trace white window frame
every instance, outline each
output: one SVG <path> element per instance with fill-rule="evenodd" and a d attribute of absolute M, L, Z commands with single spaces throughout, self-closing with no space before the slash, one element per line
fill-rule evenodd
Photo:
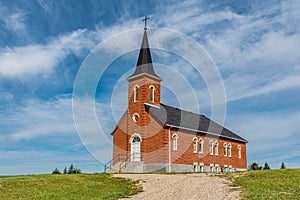
<path fill-rule="evenodd" d="M 199 153 L 204 153 L 204 141 L 201 137 L 199 140 Z"/>
<path fill-rule="evenodd" d="M 198 143 L 197 145 L 198 142 L 196 141 L 198 141 L 196 137 L 194 138 L 193 139 L 193 152 L 196 153 L 197 153 L 197 149 Z"/>
<path fill-rule="evenodd" d="M 209 143 L 210 149 L 210 155 L 214 155 L 213 150 L 214 146 L 214 143 L 211 139 L 210 141 L 210 145 Z"/>
<path fill-rule="evenodd" d="M 178 135 L 177 134 L 173 134 L 172 137 L 172 149 L 176 151 L 178 148 Z M 173 138 L 176 137 L 176 139 Z"/>
<path fill-rule="evenodd" d="M 155 87 L 152 85 L 149 86 L 150 94 L 150 100 L 149 98 L 150 102 L 154 103 L 155 101 Z"/>
<path fill-rule="evenodd" d="M 224 157 L 227 157 L 227 143 L 224 143 L 223 148 L 224 153 L 223 151 L 224 154 Z"/>
<path fill-rule="evenodd" d="M 242 146 L 238 145 L 238 158 L 241 158 L 241 147 Z"/>
<path fill-rule="evenodd" d="M 135 85 L 133 89 L 134 91 L 134 102 L 138 102 L 138 98 L 139 94 L 138 95 L 139 91 L 139 86 L 137 85 Z"/>
<path fill-rule="evenodd" d="M 232 146 L 229 142 L 228 147 L 228 157 L 232 157 L 232 151 L 231 153 L 232 147 Z"/>
<path fill-rule="evenodd" d="M 218 150 L 219 144 L 217 140 L 214 145 L 215 149 L 215 155 L 218 155 Z"/>
<path fill-rule="evenodd" d="M 135 122 L 137 122 L 140 117 L 138 113 L 134 113 L 132 116 L 132 120 Z M 136 115 L 138 119 L 136 121 L 135 117 Z"/>

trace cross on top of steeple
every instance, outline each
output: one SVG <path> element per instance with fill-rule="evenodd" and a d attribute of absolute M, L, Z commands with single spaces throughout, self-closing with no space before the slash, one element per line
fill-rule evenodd
<path fill-rule="evenodd" d="M 147 30 L 147 20 L 150 19 L 146 14 L 143 20 L 145 23 L 144 30 Z"/>

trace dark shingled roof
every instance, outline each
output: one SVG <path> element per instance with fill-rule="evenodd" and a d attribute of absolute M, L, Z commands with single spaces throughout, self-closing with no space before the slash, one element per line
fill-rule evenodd
<path fill-rule="evenodd" d="M 164 126 L 168 127 L 172 127 L 184 129 L 211 134 L 221 137 L 227 138 L 244 142 L 248 142 L 248 141 L 227 129 L 203 115 L 201 115 L 190 112 L 176 108 L 162 104 L 160 104 L 160 108 L 156 106 L 153 106 L 149 104 L 145 104 L 146 110 L 160 123 Z"/>
<path fill-rule="evenodd" d="M 137 76 L 142 74 L 149 75 L 154 78 L 160 80 L 162 79 L 155 73 L 153 68 L 151 54 L 146 30 L 145 30 L 139 55 L 135 72 L 129 77 L 127 78 L 130 79 Z"/>

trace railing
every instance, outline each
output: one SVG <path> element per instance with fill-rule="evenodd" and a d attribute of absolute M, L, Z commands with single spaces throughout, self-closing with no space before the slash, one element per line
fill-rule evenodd
<path fill-rule="evenodd" d="M 105 164 L 104 167 L 104 172 L 107 172 L 112 166 L 114 160 L 117 162 L 122 162 L 128 158 L 128 155 L 126 154 L 119 154 Z"/>
<path fill-rule="evenodd" d="M 122 169 L 127 167 L 127 164 L 132 161 L 140 161 L 144 160 L 142 158 L 142 154 L 140 153 L 132 153 L 134 154 L 129 154 L 131 155 L 127 157 L 127 159 L 120 163 L 119 168 L 119 173 L 122 172 Z"/>
<path fill-rule="evenodd" d="M 129 155 L 127 154 L 120 154 L 116 156 L 105 164 L 104 167 L 104 172 L 107 172 L 110 168 L 111 170 L 112 165 L 114 160 L 115 160 L 117 164 L 117 162 L 120 162 L 119 168 L 119 172 L 121 172 L 121 170 L 127 166 L 128 162 L 133 161 L 142 161 L 142 154 L 138 153 L 134 153 Z"/>

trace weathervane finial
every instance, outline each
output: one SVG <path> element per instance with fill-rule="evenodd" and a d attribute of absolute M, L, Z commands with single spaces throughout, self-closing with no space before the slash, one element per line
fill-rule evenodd
<path fill-rule="evenodd" d="M 145 23 L 144 31 L 145 30 L 147 30 L 147 20 L 150 19 L 146 14 L 143 20 Z"/>

